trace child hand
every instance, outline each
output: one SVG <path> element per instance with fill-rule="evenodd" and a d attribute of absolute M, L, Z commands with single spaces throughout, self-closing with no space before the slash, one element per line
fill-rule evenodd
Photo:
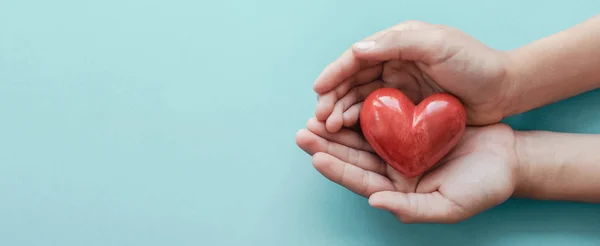
<path fill-rule="evenodd" d="M 305 130 L 299 131 L 296 137 L 297 145 L 313 157 L 313 165 L 324 176 L 358 194 L 369 198 L 369 203 L 374 207 L 387 210 L 395 214 L 399 220 L 405 223 L 453 223 L 461 221 L 505 201 L 512 195 L 516 185 L 518 164 L 514 143 L 515 139 L 512 129 L 505 125 L 499 124 L 483 127 L 468 127 L 460 143 L 440 162 L 441 166 L 419 178 L 407 180 L 377 156 L 366 141 L 358 133 L 345 128 L 335 133 L 328 133 L 324 124 L 315 119 L 310 119 Z"/>
<path fill-rule="evenodd" d="M 504 117 L 511 88 L 508 77 L 508 56 L 503 52 L 488 47 L 466 34 L 454 28 L 414 21 L 400 24 L 376 34 L 356 44 L 335 61 L 326 67 L 314 84 L 314 90 L 320 95 L 315 116 L 321 121 L 326 122 L 326 127 L 329 132 L 336 132 L 344 126 L 349 127 L 357 120 L 362 102 L 369 93 L 380 87 L 393 87 L 401 90 L 416 103 L 435 92 L 446 91 L 460 98 L 465 105 L 468 113 L 468 124 L 473 125 L 480 125 L 496 123 Z"/>

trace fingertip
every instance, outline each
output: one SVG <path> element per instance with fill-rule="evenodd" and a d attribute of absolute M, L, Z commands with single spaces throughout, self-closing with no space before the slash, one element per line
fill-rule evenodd
<path fill-rule="evenodd" d="M 368 199 L 368 202 L 371 207 L 377 208 L 381 209 L 382 200 L 381 200 L 380 196 L 377 195 L 377 193 L 373 193 Z"/>
<path fill-rule="evenodd" d="M 313 133 L 306 129 L 300 129 L 296 134 L 296 143 L 302 150 L 311 155 L 323 149 L 325 143 L 322 141 L 325 141 Z"/>
<path fill-rule="evenodd" d="M 325 72 L 327 68 L 325 70 L 321 72 L 315 81 L 312 86 L 313 91 L 317 93 L 318 94 L 323 94 L 322 90 L 322 79 Z"/>
<path fill-rule="evenodd" d="M 361 69 L 361 62 L 354 57 L 352 50 L 348 49 L 338 58 L 333 62 L 326 67 L 316 80 L 313 86 L 313 90 L 318 94 L 324 94 L 329 92 L 341 83 L 352 75 L 357 72 Z"/>
<path fill-rule="evenodd" d="M 348 128 L 355 126 L 355 125 L 351 123 L 351 121 L 344 119 L 343 123 L 343 127 L 347 127 Z"/>
<path fill-rule="evenodd" d="M 296 131 L 295 135 L 295 139 L 298 139 L 300 135 L 301 137 L 303 130 L 306 130 L 304 129 L 300 129 Z"/>
<path fill-rule="evenodd" d="M 372 194 L 369 198 L 369 204 L 373 207 L 389 211 L 399 216 L 403 215 L 405 213 L 406 201 L 407 198 L 405 193 L 398 192 L 394 191 L 382 191 Z"/>
<path fill-rule="evenodd" d="M 312 157 L 312 161 L 313 165 L 319 172 L 324 173 L 329 173 L 325 171 L 330 166 L 329 163 L 331 163 L 330 158 L 331 157 L 327 154 L 322 152 L 316 152 Z"/>
<path fill-rule="evenodd" d="M 343 123 L 343 103 L 342 103 L 338 101 L 334 106 L 332 112 L 327 119 L 325 123 L 326 128 L 329 133 L 333 133 L 337 132 L 342 129 Z"/>
<path fill-rule="evenodd" d="M 323 123 L 316 118 L 315 117 L 311 117 L 307 122 L 306 126 L 309 131 L 314 132 L 315 132 L 316 129 L 323 124 Z"/>
<path fill-rule="evenodd" d="M 308 130 L 304 129 L 301 129 L 296 132 L 295 137 L 296 144 L 300 147 L 306 146 L 307 142 L 310 140 Z"/>
<path fill-rule="evenodd" d="M 352 46 L 352 52 L 354 56 L 358 59 L 374 61 L 382 61 L 387 60 L 386 58 L 381 56 L 381 51 L 382 47 L 381 47 L 374 41 L 368 41 L 367 43 L 363 44 L 361 42 L 357 43 Z"/>
<path fill-rule="evenodd" d="M 377 192 L 371 195 L 368 200 L 369 205 L 373 207 L 381 209 L 385 209 L 386 208 L 385 204 L 386 206 L 389 191 L 380 191 L 382 192 Z"/>
<path fill-rule="evenodd" d="M 319 101 L 317 104 L 315 115 L 319 121 L 325 121 L 330 115 L 332 113 L 335 102 L 337 100 L 334 93 L 328 93 L 321 96 L 320 97 Z"/>
<path fill-rule="evenodd" d="M 314 92 L 318 94 L 324 94 L 328 92 L 331 88 L 328 88 L 328 84 L 332 84 L 328 82 L 328 78 L 330 71 L 330 65 L 324 69 L 322 73 L 318 76 L 314 83 L 312 87 Z"/>
<path fill-rule="evenodd" d="M 306 122 L 306 126 L 308 130 L 309 128 L 309 127 L 312 123 L 313 125 L 313 121 L 317 120 L 316 119 L 315 117 L 310 117 Z"/>
<path fill-rule="evenodd" d="M 369 197 L 368 201 L 370 206 L 379 209 L 385 210 L 395 215 L 398 220 L 402 223 L 408 224 L 411 223 L 416 222 L 412 220 L 412 215 L 404 213 L 402 209 L 402 205 L 400 203 L 404 198 L 402 197 L 403 193 L 390 191 L 381 191 L 373 194 Z"/>
<path fill-rule="evenodd" d="M 364 40 L 356 43 L 352 45 L 352 50 L 355 55 L 358 54 L 366 52 L 374 48 L 376 43 L 375 40 Z"/>
<path fill-rule="evenodd" d="M 322 103 L 320 102 L 319 102 L 316 109 L 315 114 L 316 119 L 320 120 L 321 121 L 325 121 L 331 112 L 332 111 L 322 108 L 324 107 Z"/>
<path fill-rule="evenodd" d="M 323 87 L 322 83 L 318 83 L 320 82 L 318 81 L 314 83 L 312 87 L 314 92 L 318 94 L 321 94 L 325 93 L 324 87 Z"/>
<path fill-rule="evenodd" d="M 328 132 L 330 133 L 334 133 L 339 131 L 340 130 L 341 130 L 343 123 L 343 121 L 340 116 L 339 118 L 337 115 L 331 115 L 327 120 L 325 125 Z"/>
<path fill-rule="evenodd" d="M 313 162 L 321 162 L 327 159 L 328 157 L 329 156 L 325 153 L 321 152 L 318 152 L 313 155 Z"/>

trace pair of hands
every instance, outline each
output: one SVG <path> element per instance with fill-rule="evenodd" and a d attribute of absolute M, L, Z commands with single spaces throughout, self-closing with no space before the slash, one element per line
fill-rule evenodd
<path fill-rule="evenodd" d="M 297 132 L 296 141 L 299 147 L 312 156 L 315 168 L 327 178 L 362 196 L 368 197 L 371 206 L 393 212 L 403 223 L 456 223 L 503 202 L 512 195 L 516 185 L 518 164 L 515 146 L 515 135 L 511 128 L 498 122 L 510 112 L 514 87 L 511 83 L 510 58 L 506 53 L 489 48 L 468 35 L 454 28 L 410 20 L 380 32 L 354 45 L 326 68 L 315 82 L 314 89 L 319 96 L 315 117 L 309 120 L 306 128 Z M 469 126 L 459 144 L 439 162 L 440 166 L 421 177 L 407 179 L 381 160 L 356 128 L 362 102 L 369 93 L 381 87 L 391 87 L 401 90 L 416 103 L 436 92 L 448 92 L 460 98 L 467 111 Z"/>

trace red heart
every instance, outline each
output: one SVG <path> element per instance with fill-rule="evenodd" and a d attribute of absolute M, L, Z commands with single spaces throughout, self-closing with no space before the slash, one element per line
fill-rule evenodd
<path fill-rule="evenodd" d="M 421 102 L 417 106 L 399 90 L 388 88 L 381 88 L 369 94 L 363 104 L 360 114 L 360 123 L 363 134 L 368 142 L 382 159 L 407 178 L 419 176 L 431 168 L 455 146 L 463 135 L 466 125 L 466 111 L 458 99 L 446 93 L 439 93 L 431 95 Z"/>

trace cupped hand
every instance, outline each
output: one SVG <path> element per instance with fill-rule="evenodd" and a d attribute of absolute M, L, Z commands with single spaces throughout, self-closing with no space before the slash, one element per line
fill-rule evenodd
<path fill-rule="evenodd" d="M 380 32 L 354 45 L 332 63 L 328 65 L 317 79 L 313 87 L 319 98 L 316 111 L 316 118 L 326 123 L 326 129 L 330 132 L 336 132 L 344 126 L 349 127 L 358 117 L 362 102 L 368 94 L 378 88 L 385 87 L 398 88 L 416 103 L 435 92 L 447 92 L 459 97 L 467 109 L 467 124 L 472 125 L 485 125 L 499 122 L 508 110 L 512 88 L 509 67 L 510 62 L 505 52 L 490 48 L 468 35 L 455 28 L 416 21 L 408 21 Z"/>
<path fill-rule="evenodd" d="M 307 129 L 300 130 L 296 136 L 297 145 L 313 157 L 313 164 L 322 175 L 356 193 L 369 198 L 371 206 L 389 211 L 395 214 L 399 220 L 405 223 L 456 223 L 501 203 L 512 195 L 516 185 L 518 166 L 518 162 L 515 151 L 515 138 L 511 128 L 501 123 L 482 127 L 468 127 L 464 136 L 456 147 L 439 163 L 438 167 L 427 173 L 422 177 L 409 180 L 405 178 L 379 158 L 360 134 L 346 128 L 334 133 L 327 132 L 323 123 L 313 118 L 307 124 Z"/>

